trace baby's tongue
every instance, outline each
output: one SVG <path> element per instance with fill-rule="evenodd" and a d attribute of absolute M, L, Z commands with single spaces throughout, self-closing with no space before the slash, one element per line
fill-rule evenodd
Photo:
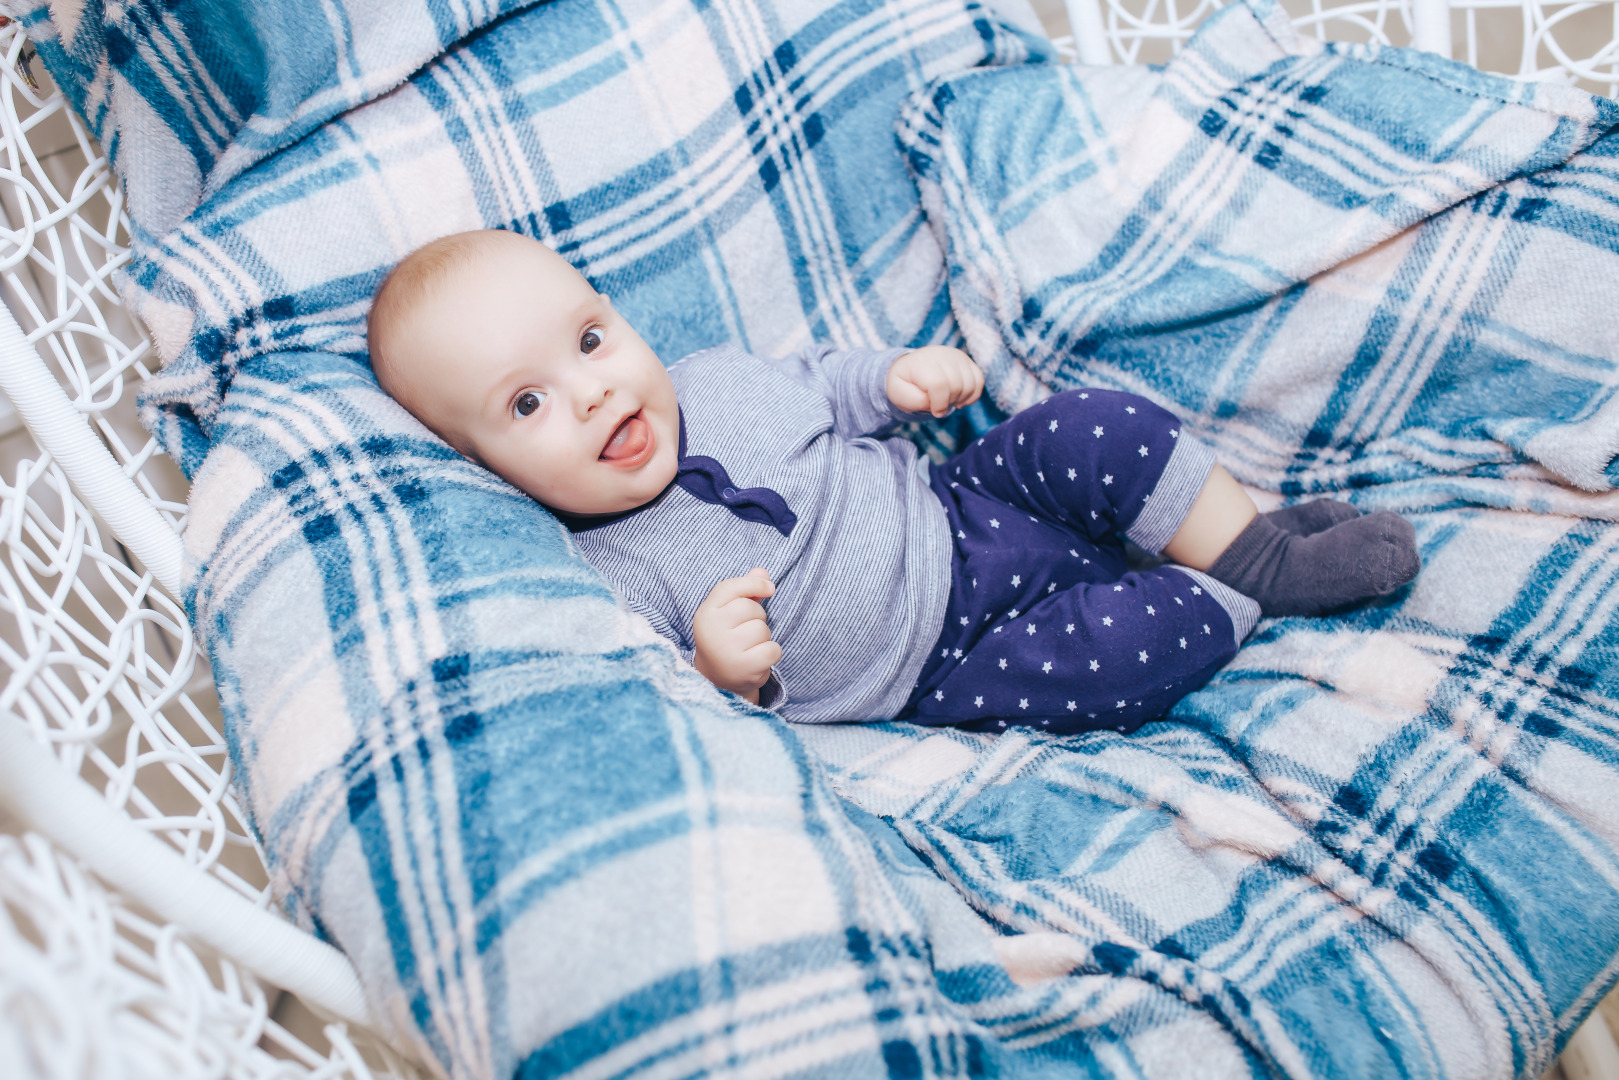
<path fill-rule="evenodd" d="M 603 460 L 611 461 L 632 458 L 641 453 L 647 446 L 650 436 L 649 426 L 638 413 L 625 419 L 615 431 L 600 456 Z"/>

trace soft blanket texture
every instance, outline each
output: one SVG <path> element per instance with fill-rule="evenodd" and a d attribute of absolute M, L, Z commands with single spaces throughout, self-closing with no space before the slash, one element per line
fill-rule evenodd
<path fill-rule="evenodd" d="M 169 365 L 148 394 L 148 418 L 195 477 L 187 585 L 193 620 L 214 662 L 240 784 L 287 908 L 354 958 L 381 1024 L 450 1075 L 1532 1076 L 1619 971 L 1619 673 L 1611 425 L 1615 380 L 1612 309 L 1617 211 L 1612 108 L 1564 91 L 1523 89 L 1404 53 L 1321 49 L 1295 39 L 1266 0 L 1230 9 L 1164 72 L 1028 67 L 928 81 L 979 64 L 1039 59 L 1039 45 L 971 3 L 611 5 L 562 0 L 514 13 L 452 49 L 396 92 L 336 118 L 219 186 L 178 227 L 138 249 L 128 292 Z M 872 345 L 948 338 L 952 307 L 1007 407 L 1079 380 L 1126 387 L 1180 408 L 1250 482 L 1279 491 L 1355 488 L 1357 502 L 1415 509 L 1428 567 L 1410 594 L 1340 619 L 1270 621 L 1216 682 L 1134 736 L 975 736 L 891 724 L 794 729 L 715 692 L 610 594 L 543 510 L 439 444 L 376 390 L 359 333 L 368 294 L 391 262 L 427 237 L 482 224 L 522 228 L 556 244 L 607 290 L 666 357 L 728 338 L 768 351 L 816 338 Z M 908 93 L 902 140 L 942 241 L 934 242 L 888 131 Z M 79 8 L 71 27 L 30 15 L 35 35 L 93 33 Z"/>

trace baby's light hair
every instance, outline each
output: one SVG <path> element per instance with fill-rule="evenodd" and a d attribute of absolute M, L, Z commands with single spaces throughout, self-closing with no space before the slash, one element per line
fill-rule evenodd
<path fill-rule="evenodd" d="M 375 296 L 367 318 L 367 343 L 374 373 L 384 389 L 409 408 L 393 379 L 389 363 L 389 341 L 411 313 L 429 297 L 433 289 L 456 271 L 469 265 L 486 246 L 507 234 L 497 230 L 473 230 L 440 237 L 412 251 L 387 275 Z"/>

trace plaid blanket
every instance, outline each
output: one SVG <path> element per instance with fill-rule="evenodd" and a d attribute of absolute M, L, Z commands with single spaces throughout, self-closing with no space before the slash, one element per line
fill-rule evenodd
<path fill-rule="evenodd" d="M 287 910 L 355 960 L 379 1025 L 452 1077 L 739 1074 L 865 1076 L 1534 1075 L 1619 971 L 1619 723 L 1615 722 L 1616 574 L 1612 425 L 1615 172 L 1610 106 L 1558 90 L 1520 89 L 1403 53 L 1316 49 L 1294 38 L 1264 1 L 1229 10 L 1167 70 L 1060 71 L 1016 21 L 962 0 L 597 4 L 557 1 L 457 23 L 456 43 L 399 89 L 306 130 L 290 123 L 226 180 L 200 184 L 171 229 L 158 168 L 121 160 L 139 241 L 125 290 L 167 363 L 145 396 L 145 417 L 195 479 L 186 537 L 188 608 L 216 672 L 238 783 Z M 1356 501 L 1416 509 L 1428 567 L 1410 595 L 1340 619 L 1271 621 L 1216 682 L 1134 737 L 975 736 L 889 724 L 793 729 L 712 689 L 616 600 L 543 510 L 436 441 L 378 391 L 365 364 L 362 319 L 370 293 L 391 262 L 432 235 L 492 224 L 529 231 L 569 254 L 668 358 L 727 338 L 766 352 L 815 338 L 855 344 L 959 340 L 958 318 L 1006 408 L 1075 380 L 1127 386 L 1182 409 L 1246 480 L 1278 492 L 1353 488 Z M 155 35 L 105 52 L 164 72 L 203 11 L 179 5 L 117 32 Z M 155 155 L 192 114 L 152 105 L 152 81 L 128 80 L 110 97 L 163 123 L 118 125 Z M 64 25 L 24 11 L 36 40 L 65 35 L 59 55 L 96 55 L 92 7 Z M 316 37 L 349 7 L 283 4 Z M 901 156 L 888 133 L 907 94 Z M 1470 292 L 1444 273 L 1478 272 Z"/>

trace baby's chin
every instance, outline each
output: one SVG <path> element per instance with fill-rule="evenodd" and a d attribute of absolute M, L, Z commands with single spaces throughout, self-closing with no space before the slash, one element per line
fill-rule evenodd
<path fill-rule="evenodd" d="M 606 477 L 608 483 L 595 486 L 593 490 L 581 491 L 573 487 L 559 491 L 548 486 L 540 490 L 525 489 L 530 496 L 547 507 L 573 516 L 596 517 L 622 513 L 642 507 L 656 499 L 674 480 L 677 469 L 677 454 L 671 450 L 667 455 L 661 446 L 653 460 L 631 477 Z M 622 480 L 628 483 L 616 484 L 612 480 Z M 617 488 L 609 494 L 604 488 Z"/>

